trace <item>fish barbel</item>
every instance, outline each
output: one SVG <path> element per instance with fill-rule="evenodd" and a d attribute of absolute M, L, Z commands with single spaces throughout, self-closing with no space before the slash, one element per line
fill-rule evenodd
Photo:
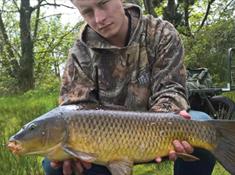
<path fill-rule="evenodd" d="M 28 123 L 17 133 L 9 139 L 8 147 L 14 153 L 20 155 L 39 155 L 48 157 L 51 160 L 63 160 L 71 158 L 78 158 L 84 161 L 95 163 L 107 166 L 113 175 L 130 175 L 134 163 L 148 162 L 159 156 L 166 156 L 173 147 L 172 142 L 176 139 L 189 142 L 192 146 L 202 148 L 211 152 L 216 158 L 231 174 L 235 174 L 235 121 L 214 120 L 202 121 L 187 120 L 174 113 L 138 112 L 103 110 L 80 110 L 79 106 L 74 105 L 60 106 Z M 181 157 L 187 159 L 192 159 L 197 158 L 183 153 Z"/>

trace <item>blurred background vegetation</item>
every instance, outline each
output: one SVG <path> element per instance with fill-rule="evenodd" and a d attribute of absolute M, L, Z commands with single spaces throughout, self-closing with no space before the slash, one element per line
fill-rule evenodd
<path fill-rule="evenodd" d="M 6 149 L 5 144 L 9 137 L 19 129 L 25 123 L 53 108 L 57 105 L 57 99 L 59 91 L 60 78 L 69 49 L 73 44 L 78 35 L 82 21 L 78 21 L 73 23 L 66 23 L 62 22 L 63 12 L 52 15 L 47 13 L 49 9 L 62 7 L 68 9 L 74 9 L 70 1 L 54 0 L 2 0 L 0 3 L 0 159 L 2 162 L 0 165 L 0 174 L 29 175 L 38 175 L 43 173 L 40 164 L 41 158 L 19 157 L 12 156 Z M 225 82 L 227 51 L 229 47 L 235 47 L 235 0 L 127 0 L 140 5 L 145 14 L 149 14 L 170 21 L 178 30 L 184 42 L 185 50 L 185 64 L 190 68 L 207 67 L 212 75 L 214 84 L 222 86 Z M 160 174 L 172 174 L 172 163 L 166 163 L 162 165 L 150 165 L 145 167 L 137 166 L 135 169 L 135 174 L 156 174 L 156 171 L 160 171 Z M 229 174 L 218 165 L 217 165 L 213 175 Z M 232 99 L 235 100 L 234 92 L 227 95 Z"/>
<path fill-rule="evenodd" d="M 13 0 L 9 1 L 3 0 L 0 3 L 0 95 L 6 95 L 18 93 L 23 93 L 43 85 L 47 86 L 48 82 L 53 83 L 59 83 L 61 74 L 61 70 L 66 59 L 68 50 L 73 44 L 74 40 L 78 37 L 78 33 L 82 22 L 66 23 L 62 22 L 63 12 L 52 15 L 47 14 L 53 8 L 61 8 L 75 10 L 70 2 L 61 0 L 60 1 L 52 0 Z M 184 40 L 185 52 L 185 62 L 187 66 L 191 68 L 202 67 L 207 67 L 212 75 L 213 79 L 216 84 L 222 84 L 225 80 L 227 49 L 234 46 L 235 40 L 235 0 L 134 0 L 126 0 L 129 2 L 133 2 L 140 5 L 145 13 L 149 13 L 155 16 L 170 21 L 178 30 Z"/>

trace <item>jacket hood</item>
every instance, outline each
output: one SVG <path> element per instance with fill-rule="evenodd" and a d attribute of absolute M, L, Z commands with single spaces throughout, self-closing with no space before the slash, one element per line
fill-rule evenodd
<path fill-rule="evenodd" d="M 112 45 L 100 35 L 93 30 L 88 24 L 84 24 L 84 26 L 81 30 L 80 35 L 80 40 L 82 44 L 89 48 L 94 49 L 110 49 L 119 48 L 119 47 Z M 132 43 L 136 38 L 138 34 L 138 30 L 142 16 L 142 12 L 140 7 L 134 4 L 128 3 L 123 3 L 124 9 L 131 15 L 131 19 L 133 15 L 138 18 L 137 23 L 137 25 L 134 30 L 131 31 L 131 35 L 127 46 L 126 47 Z"/>

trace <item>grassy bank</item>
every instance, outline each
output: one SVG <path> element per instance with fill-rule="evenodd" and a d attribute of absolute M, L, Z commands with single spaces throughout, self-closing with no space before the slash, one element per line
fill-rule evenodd
<path fill-rule="evenodd" d="M 57 106 L 57 101 L 58 91 L 49 92 L 51 91 L 42 91 L 31 91 L 26 94 L 17 96 L 5 97 L 0 97 L 0 154 L 0 161 L 1 159 L 0 168 L 0 175 L 41 175 L 43 174 L 41 166 L 41 162 L 42 158 L 38 157 L 32 157 L 28 156 L 24 157 L 17 157 L 13 155 L 7 150 L 5 145 L 9 137 L 17 131 L 22 126 L 29 121 L 42 114 Z M 172 162 L 165 162 L 160 164 L 141 165 L 135 166 L 134 171 L 134 175 L 144 175 L 142 174 L 151 175 L 159 174 L 166 175 L 172 175 L 173 169 Z M 224 169 L 218 164 L 217 164 L 215 169 L 212 175 L 228 175 Z"/>
<path fill-rule="evenodd" d="M 53 108 L 57 105 L 57 99 L 58 93 L 56 92 L 51 93 L 47 91 L 32 91 L 24 95 L 7 97 L 0 97 L 0 129 L 1 127 L 0 134 L 0 158 L 1 162 L 0 167 L 0 174 L 3 175 L 42 175 L 41 161 L 41 157 L 18 157 L 13 155 L 7 150 L 5 145 L 9 137 L 13 134 L 20 129 L 20 127 L 34 118 L 46 112 Z"/>

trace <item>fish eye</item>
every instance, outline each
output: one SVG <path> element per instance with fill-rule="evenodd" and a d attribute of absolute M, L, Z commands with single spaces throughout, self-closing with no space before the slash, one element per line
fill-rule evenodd
<path fill-rule="evenodd" d="M 33 131 L 37 126 L 36 124 L 32 123 L 33 124 L 29 125 L 28 129 L 29 131 Z"/>

